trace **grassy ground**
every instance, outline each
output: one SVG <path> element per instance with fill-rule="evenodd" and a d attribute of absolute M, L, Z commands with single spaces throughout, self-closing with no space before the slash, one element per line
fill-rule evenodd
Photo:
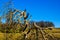
<path fill-rule="evenodd" d="M 0 31 L 0 40 L 24 40 L 24 33 L 26 33 L 26 30 L 25 32 L 17 33 L 1 33 Z M 51 30 L 48 29 L 43 31 L 45 31 L 47 33 L 52 34 L 54 38 L 58 38 L 60 40 L 60 29 L 57 29 L 55 28 Z M 35 30 L 31 30 L 31 31 L 27 36 L 28 40 L 37 40 L 35 39 L 36 37 L 36 30 L 34 29 Z M 38 35 L 41 36 L 40 32 Z M 40 38 L 39 37 L 39 39 L 40 39 Z"/>
<path fill-rule="evenodd" d="M 54 37 L 59 38 L 60 38 L 60 29 L 58 28 L 54 28 L 56 29 L 49 30 L 45 30 L 46 32 L 53 35 Z"/>

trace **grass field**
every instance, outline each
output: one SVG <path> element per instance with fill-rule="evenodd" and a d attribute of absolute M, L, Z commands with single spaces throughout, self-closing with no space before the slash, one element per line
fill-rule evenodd
<path fill-rule="evenodd" d="M 1 33 L 0 31 L 0 40 L 24 40 L 24 35 L 23 37 L 24 33 L 23 32 L 19 33 Z M 46 31 L 44 32 L 54 35 L 52 36 L 59 39 L 56 40 L 60 40 L 60 29 L 55 28 L 51 30 L 48 29 L 43 31 Z M 31 29 L 31 31 L 28 35 L 28 37 L 27 35 L 28 40 L 37 40 L 35 39 L 36 35 L 35 30 L 32 31 Z M 40 34 L 40 33 L 38 35 L 42 36 Z M 26 32 L 26 31 L 25 30 L 25 32 Z"/>

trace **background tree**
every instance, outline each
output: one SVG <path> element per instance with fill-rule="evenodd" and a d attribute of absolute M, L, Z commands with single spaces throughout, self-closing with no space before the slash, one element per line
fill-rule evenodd
<path fill-rule="evenodd" d="M 46 21 L 38 21 L 40 22 L 36 22 L 38 26 L 45 28 L 46 27 L 54 27 L 56 26 L 52 23 L 54 22 Z"/>

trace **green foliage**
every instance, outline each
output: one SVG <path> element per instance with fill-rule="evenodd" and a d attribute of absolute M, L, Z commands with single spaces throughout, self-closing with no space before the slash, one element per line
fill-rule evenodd
<path fill-rule="evenodd" d="M 36 22 L 38 26 L 39 24 L 39 26 L 44 28 L 45 27 L 52 27 L 56 26 L 52 23 L 54 22 L 44 21 L 39 21 L 41 22 Z"/>

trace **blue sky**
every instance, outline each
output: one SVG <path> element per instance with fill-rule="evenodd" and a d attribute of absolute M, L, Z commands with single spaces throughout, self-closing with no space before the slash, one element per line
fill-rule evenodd
<path fill-rule="evenodd" d="M 20 10 L 24 10 L 26 7 L 28 13 L 29 12 L 32 16 L 32 20 L 37 21 L 42 21 L 40 20 L 46 21 L 50 21 L 54 23 L 56 25 L 54 26 L 58 28 L 59 26 L 60 28 L 60 0 L 13 0 L 14 6 L 16 8 Z M 6 0 L 1 0 L 0 3 L 0 7 L 2 3 L 8 1 Z"/>

